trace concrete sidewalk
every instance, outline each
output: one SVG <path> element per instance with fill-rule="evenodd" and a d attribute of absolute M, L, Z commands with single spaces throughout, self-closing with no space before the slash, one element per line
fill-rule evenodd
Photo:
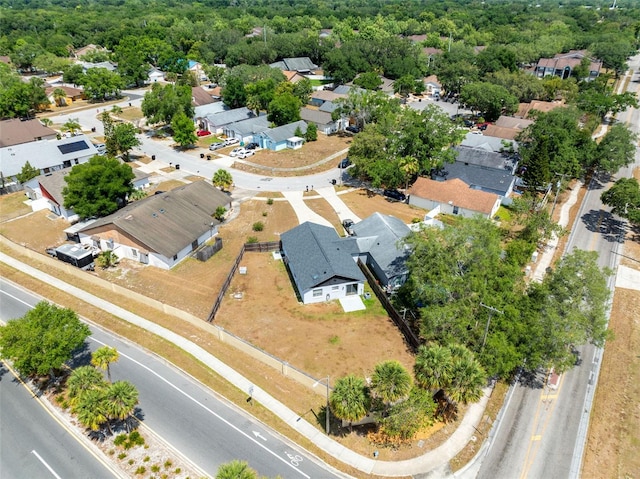
<path fill-rule="evenodd" d="M 299 223 L 301 224 L 307 221 L 319 224 L 333 228 L 334 227 L 330 222 L 320 215 L 316 213 L 307 206 L 304 200 L 304 193 L 301 191 L 291 191 L 287 192 L 282 192 L 283 197 L 288 200 L 295 212 Z"/>
<path fill-rule="evenodd" d="M 397 462 L 381 461 L 355 453 L 326 435 L 286 406 L 198 345 L 179 335 L 137 315 L 17 260 L 0 252 L 0 261 L 54 287 L 169 341 L 193 356 L 242 391 L 253 390 L 252 397 L 280 418 L 291 428 L 304 436 L 319 448 L 342 462 L 367 474 L 384 475 L 389 477 L 406 476 L 427 473 L 434 469 L 443 468 L 469 441 L 475 432 L 475 427 L 480 421 L 490 395 L 490 389 L 486 389 L 481 401 L 470 406 L 459 427 L 445 443 L 417 458 Z"/>
<path fill-rule="evenodd" d="M 357 223 L 362 220 L 339 198 L 334 186 L 329 186 L 318 188 L 315 191 L 329 203 L 336 213 L 341 221 L 346 219 L 350 219 Z"/>

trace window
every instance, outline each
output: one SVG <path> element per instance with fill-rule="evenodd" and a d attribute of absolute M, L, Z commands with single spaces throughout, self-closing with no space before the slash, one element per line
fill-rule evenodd
<path fill-rule="evenodd" d="M 332 291 L 336 291 L 340 289 L 340 286 L 338 285 L 332 286 Z"/>
<path fill-rule="evenodd" d="M 313 292 L 313 297 L 321 297 L 323 292 L 322 289 L 314 289 Z"/>
<path fill-rule="evenodd" d="M 74 164 L 77 165 L 79 164 L 79 160 L 77 159 L 78 158 L 74 159 Z"/>
<path fill-rule="evenodd" d="M 173 260 L 176 261 L 178 259 L 178 255 L 177 254 L 173 256 Z"/>
<path fill-rule="evenodd" d="M 454 206 L 453 210 L 453 214 L 455 215 L 459 214 L 459 208 L 458 206 Z"/>
<path fill-rule="evenodd" d="M 137 258 L 137 255 L 138 253 L 136 249 L 133 248 L 131 249 L 133 257 L 136 258 Z"/>

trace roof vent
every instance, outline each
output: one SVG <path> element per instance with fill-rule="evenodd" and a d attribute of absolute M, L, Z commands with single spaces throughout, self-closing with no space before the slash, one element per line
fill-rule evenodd
<path fill-rule="evenodd" d="M 161 208 L 159 211 L 161 212 L 159 213 L 165 213 L 165 209 Z"/>
<path fill-rule="evenodd" d="M 158 217 L 157 213 L 153 212 L 155 213 L 152 213 L 152 217 L 157 218 Z"/>

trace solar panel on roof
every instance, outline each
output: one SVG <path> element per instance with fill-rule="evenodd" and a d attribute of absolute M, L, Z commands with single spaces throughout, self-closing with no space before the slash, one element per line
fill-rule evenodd
<path fill-rule="evenodd" d="M 57 146 L 62 154 L 66 154 L 87 149 L 89 149 L 89 145 L 83 140 L 75 142 L 69 143 Z"/>

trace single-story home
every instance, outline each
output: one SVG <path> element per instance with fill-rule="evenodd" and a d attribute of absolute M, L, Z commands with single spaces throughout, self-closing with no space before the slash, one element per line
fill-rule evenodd
<path fill-rule="evenodd" d="M 187 70 L 193 72 L 195 75 L 197 80 L 200 81 L 206 81 L 207 77 L 204 71 L 202 64 L 196 61 L 192 60 L 188 60 Z"/>
<path fill-rule="evenodd" d="M 68 86 L 64 85 L 59 85 L 55 86 L 53 85 L 45 88 L 45 93 L 51 104 L 57 105 L 59 106 L 68 105 L 74 101 L 83 99 L 84 95 L 84 91 L 81 89 Z M 65 96 L 57 99 L 53 93 L 57 90 L 61 90 L 65 92 Z"/>
<path fill-rule="evenodd" d="M 253 111 L 246 107 L 242 107 L 236 109 L 221 111 L 214 113 L 207 114 L 203 117 L 196 117 L 196 123 L 201 130 L 207 130 L 216 135 L 223 133 L 225 127 L 234 123 L 244 120 L 256 117 Z M 215 103 L 211 105 L 216 105 Z"/>
<path fill-rule="evenodd" d="M 518 152 L 518 143 L 513 140 L 508 140 L 490 136 L 479 135 L 472 132 L 469 132 L 465 137 L 461 143 L 461 146 L 481 149 L 490 152 L 496 152 L 494 153 L 509 151 Z"/>
<path fill-rule="evenodd" d="M 289 270 L 293 279 L 295 287 L 303 303 L 308 304 L 333 300 L 352 295 L 360 295 L 364 293 L 365 276 L 357 265 L 348 248 L 344 247 L 344 239 L 340 238 L 335 230 L 330 227 L 309 222 L 305 222 L 281 235 L 283 259 Z"/>
<path fill-rule="evenodd" d="M 502 171 L 507 171 L 514 175 L 518 162 L 518 157 L 514 154 L 499 153 L 487 151 L 483 149 L 467 147 L 468 146 L 458 146 L 453 149 L 457 152 L 456 161 L 468 165 L 473 165 L 481 168 Z"/>
<path fill-rule="evenodd" d="M 273 151 L 279 151 L 285 149 L 299 149 L 305 140 L 295 135 L 298 129 L 302 134 L 306 133 L 307 124 L 303 119 L 296 122 L 274 128 L 268 129 L 255 135 L 254 140 L 263 148 L 269 149 Z"/>
<path fill-rule="evenodd" d="M 331 113 L 314 109 L 303 107 L 300 112 L 301 119 L 309 123 L 314 123 L 317 127 L 318 131 L 324 134 L 328 135 L 344 129 L 348 125 L 348 121 L 344 119 L 333 120 Z"/>
<path fill-rule="evenodd" d="M 235 138 L 242 142 L 246 143 L 253 142 L 256 135 L 269 129 L 270 124 L 265 113 L 260 116 L 232 123 L 224 127 L 223 134 L 229 138 Z"/>
<path fill-rule="evenodd" d="M 231 205 L 231 198 L 207 182 L 201 180 L 158 195 L 153 195 L 130 204 L 110 215 L 99 219 L 77 232 L 80 242 L 104 250 L 112 250 L 121 259 L 128 259 L 164 269 L 170 269 L 185 258 L 200 245 L 216 235 L 219 222 L 214 216 L 216 209 L 221 206 L 230 209 Z"/>
<path fill-rule="evenodd" d="M 546 101 L 534 100 L 529 103 L 520 103 L 517 112 L 512 116 L 522 118 L 529 118 L 531 112 L 535 110 L 539 112 L 546 113 L 556 108 L 564 107 L 568 106 L 564 103 L 559 101 L 550 102 Z"/>
<path fill-rule="evenodd" d="M 213 103 L 219 101 L 213 98 L 211 94 L 211 90 L 207 90 L 200 86 L 192 87 L 192 104 L 196 107 Z"/>
<path fill-rule="evenodd" d="M 48 209 L 55 214 L 70 222 L 76 222 L 79 218 L 72 208 L 68 209 L 64 207 L 64 200 L 62 192 L 66 185 L 65 176 L 71 171 L 70 167 L 43 175 L 40 175 L 24 184 L 25 192 L 30 200 L 30 206 L 34 212 L 39 210 Z"/>
<path fill-rule="evenodd" d="M 439 97 L 442 92 L 442 87 L 438 80 L 437 75 L 431 75 L 423 79 L 425 87 L 425 92 L 427 95 Z"/>
<path fill-rule="evenodd" d="M 151 68 L 148 73 L 147 78 L 147 83 L 151 84 L 163 81 L 164 79 L 165 73 L 155 67 L 151 67 Z"/>
<path fill-rule="evenodd" d="M 355 241 L 360 255 L 365 255 L 364 261 L 372 271 L 382 286 L 390 292 L 402 286 L 407 280 L 409 271 L 406 265 L 406 261 L 410 254 L 410 248 L 402 242 L 411 232 L 410 228 L 398 218 L 377 212 L 350 227 L 354 235 L 344 240 L 349 241 Z"/>
<path fill-rule="evenodd" d="M 133 172 L 135 176 L 132 182 L 135 189 L 142 190 L 146 189 L 150 184 L 150 174 L 143 171 L 137 168 L 133 168 Z"/>
<path fill-rule="evenodd" d="M 312 92 L 310 97 L 309 104 L 315 106 L 320 106 L 326 102 L 333 102 L 339 99 L 348 97 L 347 95 L 338 93 L 328 90 L 316 90 Z"/>
<path fill-rule="evenodd" d="M 0 164 L 2 174 L 6 179 L 10 178 L 14 179 L 22 170 L 27 161 L 42 174 L 46 174 L 58 170 L 86 162 L 98 152 L 89 138 L 82 134 L 76 136 L 64 137 L 60 139 L 33 141 L 0 148 L 0 156 L 2 160 Z"/>
<path fill-rule="evenodd" d="M 473 164 L 456 161 L 453 163 L 445 164 L 443 168 L 432 172 L 431 179 L 438 181 L 448 181 L 454 179 L 458 179 L 469 185 L 470 188 L 492 193 L 504 198 L 508 197 L 512 192 L 517 178 L 507 169 L 502 170 L 493 168 L 488 168 Z"/>
<path fill-rule="evenodd" d="M 117 69 L 117 65 L 109 61 L 97 62 L 76 61 L 75 63 L 82 66 L 84 74 L 88 70 L 94 68 L 103 68 L 114 73 Z"/>
<path fill-rule="evenodd" d="M 601 60 L 590 58 L 585 50 L 572 50 L 568 52 L 556 54 L 553 58 L 540 58 L 537 63 L 535 70 L 536 75 L 540 78 L 551 75 L 557 76 L 563 79 L 569 78 L 572 74 L 574 69 L 581 65 L 582 60 L 585 58 L 589 61 L 589 75 L 583 79 L 588 81 L 593 80 L 598 76 L 603 65 Z"/>
<path fill-rule="evenodd" d="M 309 57 L 297 57 L 293 58 L 285 58 L 280 61 L 269 64 L 273 68 L 277 68 L 283 71 L 294 71 L 299 73 L 306 74 L 313 73 L 319 67 L 311 61 Z"/>
<path fill-rule="evenodd" d="M 19 119 L 9 119 L 0 121 L 0 148 L 6 147 L 43 140 L 53 140 L 57 138 L 58 133 L 54 130 L 44 125 L 37 119 L 31 119 L 27 120 Z"/>
<path fill-rule="evenodd" d="M 481 215 L 488 218 L 493 218 L 500 206 L 501 200 L 499 196 L 472 188 L 466 183 L 459 179 L 452 179 L 444 181 L 436 181 L 423 177 L 419 177 L 409 190 L 409 204 L 425 209 L 429 211 L 439 208 L 442 213 L 472 217 L 476 215 Z"/>

